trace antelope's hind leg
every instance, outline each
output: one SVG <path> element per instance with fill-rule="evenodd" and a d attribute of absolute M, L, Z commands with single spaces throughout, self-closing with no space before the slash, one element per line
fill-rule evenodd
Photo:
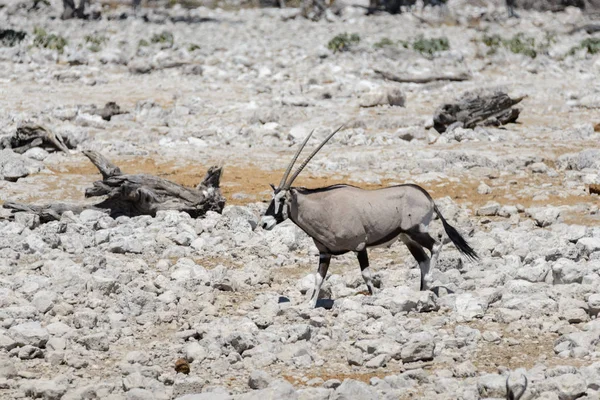
<path fill-rule="evenodd" d="M 317 272 L 315 275 L 315 285 L 313 293 L 309 301 L 309 305 L 313 308 L 315 308 L 317 303 L 318 297 L 324 280 L 325 280 L 328 270 L 331 258 L 331 255 L 326 253 L 320 253 L 319 258 L 319 264 Z"/>
<path fill-rule="evenodd" d="M 369 265 L 367 249 L 357 252 L 357 257 L 360 265 L 361 271 L 362 276 L 367 286 L 370 295 L 373 295 L 375 292 L 375 288 L 373 284 L 372 273 Z"/>
<path fill-rule="evenodd" d="M 430 257 L 426 254 L 421 245 L 416 241 L 406 235 L 402 235 L 401 239 L 405 244 L 412 255 L 416 260 L 418 262 L 421 273 L 420 286 L 420 291 L 428 290 L 430 289 L 431 279 L 430 275 L 431 261 Z"/>
<path fill-rule="evenodd" d="M 427 249 L 430 253 L 430 264 L 429 271 L 434 270 L 438 260 L 440 252 L 442 248 L 442 241 L 437 241 L 426 232 L 419 232 L 410 236 L 412 240 L 413 240 L 423 247 Z"/>

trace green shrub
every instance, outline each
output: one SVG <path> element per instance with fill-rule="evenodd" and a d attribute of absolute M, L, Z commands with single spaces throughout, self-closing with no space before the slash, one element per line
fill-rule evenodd
<path fill-rule="evenodd" d="M 159 34 L 154 34 L 151 38 L 151 43 L 166 45 L 168 47 L 172 47 L 174 43 L 174 37 L 172 33 L 167 31 L 164 31 Z"/>
<path fill-rule="evenodd" d="M 536 58 L 537 54 L 535 43 L 535 39 L 532 37 L 527 37 L 522 33 L 518 33 L 510 39 L 505 41 L 504 46 L 512 52 L 516 54 L 523 54 L 532 58 Z"/>
<path fill-rule="evenodd" d="M 63 37 L 59 35 L 53 34 L 48 34 L 43 28 L 35 27 L 34 30 L 34 36 L 33 45 L 34 47 L 50 49 L 55 50 L 62 54 L 64 47 L 68 44 L 67 40 Z"/>
<path fill-rule="evenodd" d="M 144 39 L 140 39 L 142 40 L 139 40 L 138 44 L 138 48 L 141 47 L 146 47 L 150 45 L 148 41 Z"/>
<path fill-rule="evenodd" d="M 374 44 L 374 47 L 377 48 L 381 48 L 391 46 L 395 45 L 394 44 L 394 43 L 391 39 L 384 37 L 378 42 Z"/>
<path fill-rule="evenodd" d="M 536 57 L 539 51 L 545 51 L 550 45 L 554 39 L 551 35 L 547 34 L 545 43 L 536 48 L 535 38 L 526 36 L 522 33 L 518 33 L 509 39 L 505 39 L 497 34 L 489 35 L 485 34 L 481 40 L 489 49 L 487 54 L 495 54 L 500 47 L 503 47 L 516 54 L 523 54 L 532 58 Z"/>
<path fill-rule="evenodd" d="M 433 56 L 435 53 L 448 50 L 450 49 L 449 41 L 446 37 L 434 38 L 425 38 L 422 36 L 418 36 L 414 41 L 412 45 L 413 49 L 418 52 L 424 55 Z"/>
<path fill-rule="evenodd" d="M 188 51 L 191 52 L 196 51 L 194 50 L 200 49 L 200 46 L 196 44 L 193 43 L 188 45 Z"/>
<path fill-rule="evenodd" d="M 107 38 L 103 36 L 99 36 L 87 35 L 83 38 L 88 45 L 88 49 L 93 52 L 98 52 L 101 50 L 102 46 L 107 40 Z"/>
<path fill-rule="evenodd" d="M 570 56 L 574 54 L 578 51 L 582 49 L 586 50 L 587 54 L 595 54 L 600 52 L 600 38 L 587 38 L 580 42 L 579 46 L 574 46 L 569 52 Z"/>
<path fill-rule="evenodd" d="M 336 36 L 329 41 L 327 47 L 335 53 L 336 52 L 345 51 L 349 50 L 351 46 L 355 44 L 360 42 L 360 38 L 358 34 L 354 33 L 349 36 L 346 32 Z"/>

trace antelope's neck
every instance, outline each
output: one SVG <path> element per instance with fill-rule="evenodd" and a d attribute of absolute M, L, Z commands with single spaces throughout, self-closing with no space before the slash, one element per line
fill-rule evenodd
<path fill-rule="evenodd" d="M 311 237 L 319 236 L 319 223 L 315 219 L 315 212 L 320 207 L 316 204 L 311 204 L 315 201 L 310 198 L 310 194 L 303 194 L 293 190 L 291 193 L 291 199 L 288 211 L 289 216 L 295 224 Z"/>

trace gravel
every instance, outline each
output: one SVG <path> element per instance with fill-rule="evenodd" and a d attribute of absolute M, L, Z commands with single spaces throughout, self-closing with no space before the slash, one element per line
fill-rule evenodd
<path fill-rule="evenodd" d="M 177 211 L 162 211 L 153 216 L 111 216 L 97 210 L 63 214 L 60 220 L 45 223 L 37 214 L 2 212 L 0 220 L 0 398 L 79 399 L 83 398 L 204 400 L 278 399 L 505 398 L 508 376 L 527 377 L 526 399 L 597 399 L 600 386 L 600 234 L 597 195 L 590 194 L 590 185 L 599 183 L 598 117 L 597 56 L 569 50 L 591 35 L 565 32 L 588 21 L 586 16 L 573 8 L 557 14 L 520 11 L 521 19 L 506 21 L 503 8 L 470 1 L 449 1 L 447 14 L 431 8 L 403 14 L 366 16 L 359 7 L 348 7 L 318 23 L 291 17 L 295 9 L 257 9 L 238 6 L 131 10 L 127 4 L 102 9 L 101 20 L 61 21 L 59 0 L 30 11 L 33 1 L 0 2 L 0 25 L 27 32 L 26 40 L 13 47 L 0 47 L 0 136 L 4 144 L 21 123 L 40 123 L 74 146 L 70 155 L 36 147 L 19 154 L 10 149 L 0 149 L 0 200 L 41 204 L 55 202 L 89 204 L 82 192 L 100 177 L 80 153 L 86 149 L 101 151 L 128 173 L 152 173 L 187 185 L 198 184 L 207 165 L 225 164 L 221 185 L 229 201 L 222 214 L 211 212 L 197 220 Z M 312 187 L 344 181 L 359 185 L 417 183 L 428 189 L 447 220 L 463 234 L 481 257 L 475 261 L 464 260 L 443 233 L 444 246 L 432 275 L 435 291 L 419 292 L 419 268 L 403 244 L 369 251 L 377 293 L 367 297 L 355 255 L 335 256 L 315 309 L 307 308 L 318 257 L 313 241 L 289 220 L 267 233 L 257 225 L 268 198 L 297 144 L 314 128 L 313 145 L 342 123 L 347 125 L 306 168 L 300 184 Z M 434 108 L 477 88 L 500 88 L 518 96 L 526 94 L 518 124 L 450 129 L 441 136 L 431 127 Z M 508 39 L 519 32 L 549 46 L 533 59 L 501 47 L 492 52 L 482 41 L 483 31 Z M 434 82 L 423 85 L 384 81 L 374 70 L 413 76 L 462 72 L 467 64 L 472 78 L 464 82 Z M 400 44 L 374 46 L 384 38 L 411 41 L 420 36 L 449 38 L 451 48 L 428 57 Z M 33 46 L 36 26 L 68 39 L 63 52 Z M 334 53 L 325 46 L 336 34 L 357 32 L 362 40 L 347 51 Z M 95 111 L 112 100 L 125 112 L 105 121 Z M 439 219 L 431 223 L 432 237 L 444 232 Z"/>

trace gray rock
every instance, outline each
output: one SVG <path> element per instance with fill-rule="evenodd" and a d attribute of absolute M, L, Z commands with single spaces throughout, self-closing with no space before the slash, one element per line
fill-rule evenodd
<path fill-rule="evenodd" d="M 248 384 L 251 389 L 264 389 L 269 386 L 273 379 L 270 375 L 263 371 L 259 370 L 255 370 L 251 372 L 249 377 Z"/>
<path fill-rule="evenodd" d="M 363 107 L 372 107 L 386 105 L 397 106 L 404 107 L 406 99 L 401 89 L 394 87 L 389 88 L 378 88 L 366 93 L 361 97 L 360 106 Z"/>
<path fill-rule="evenodd" d="M 44 290 L 37 292 L 34 296 L 32 300 L 32 304 L 36 307 L 39 312 L 45 313 L 51 310 L 57 298 L 57 294 L 55 292 Z"/>
<path fill-rule="evenodd" d="M 453 376 L 457 377 L 458 378 L 465 378 L 472 377 L 477 375 L 477 370 L 476 368 L 471 361 L 466 361 L 459 364 L 456 364 L 453 368 Z"/>
<path fill-rule="evenodd" d="M 478 298 L 469 293 L 464 293 L 456 296 L 455 307 L 457 313 L 460 321 L 470 321 L 475 318 L 479 318 L 483 317 L 488 306 L 487 302 L 484 299 Z"/>
<path fill-rule="evenodd" d="M 17 356 L 22 360 L 29 360 L 37 358 L 44 358 L 44 354 L 41 349 L 38 348 L 30 345 L 26 345 L 18 349 L 18 351 Z"/>
<path fill-rule="evenodd" d="M 67 386 L 62 384 L 56 383 L 55 381 L 45 380 L 31 380 L 27 381 L 21 385 L 21 390 L 28 396 L 35 398 L 41 398 L 49 400 L 60 400 L 64 394 L 67 390 Z"/>
<path fill-rule="evenodd" d="M 553 377 L 539 383 L 539 387 L 540 391 L 551 391 L 557 393 L 560 400 L 573 400 L 578 398 L 585 394 L 587 387 L 585 379 L 579 374 L 568 373 Z"/>
<path fill-rule="evenodd" d="M 497 215 L 500 209 L 500 204 L 496 202 L 488 202 L 487 204 L 477 209 L 477 215 L 484 216 L 493 216 Z"/>
<path fill-rule="evenodd" d="M 334 391 L 332 389 L 322 388 L 307 388 L 305 389 L 301 389 L 297 391 L 298 396 L 298 400 L 329 400 Z"/>
<path fill-rule="evenodd" d="M 506 398 L 506 378 L 500 375 L 492 374 L 487 374 L 480 377 L 477 382 L 477 389 L 480 396 L 484 398 Z"/>
<path fill-rule="evenodd" d="M 43 164 L 39 162 L 26 157 L 20 154 L 14 153 L 12 150 L 4 149 L 0 151 L 0 176 L 3 179 L 14 182 L 21 178 L 40 171 L 44 168 Z"/>
<path fill-rule="evenodd" d="M 184 351 L 186 358 L 190 362 L 195 362 L 199 363 L 203 361 L 207 357 L 208 353 L 204 347 L 197 342 L 190 342 L 185 345 Z"/>
<path fill-rule="evenodd" d="M 140 388 L 134 388 L 127 392 L 126 393 L 126 399 L 129 400 L 152 400 L 156 399 L 156 397 L 152 391 L 146 389 Z"/>
<path fill-rule="evenodd" d="M 351 347 L 346 353 L 346 358 L 349 365 L 361 366 L 363 363 L 364 357 L 363 359 L 363 354 L 360 350 L 355 347 Z"/>
<path fill-rule="evenodd" d="M 551 225 L 558 220 L 561 214 L 561 210 L 556 207 L 545 207 L 541 208 L 532 208 L 527 210 L 527 214 L 534 220 L 539 227 L 546 227 Z"/>
<path fill-rule="evenodd" d="M 188 394 L 184 395 L 176 398 L 176 400 L 232 400 L 233 398 L 232 396 L 226 393 L 220 393 L 206 392 L 208 393 Z"/>
<path fill-rule="evenodd" d="M 378 368 L 385 367 L 390 359 L 391 358 L 389 355 L 385 354 L 381 354 L 377 356 L 376 356 L 367 362 L 365 365 L 368 368 Z"/>
<path fill-rule="evenodd" d="M 583 255 L 587 256 L 594 252 L 600 251 L 600 237 L 583 237 L 577 241 L 577 247 Z"/>
<path fill-rule="evenodd" d="M 558 284 L 581 283 L 583 276 L 586 271 L 585 265 L 566 259 L 559 259 L 553 264 L 552 269 L 554 284 Z"/>
<path fill-rule="evenodd" d="M 47 330 L 41 326 L 39 322 L 27 322 L 22 324 L 11 327 L 8 332 L 14 341 L 20 346 L 30 345 L 36 347 L 43 348 L 50 337 Z"/>
<path fill-rule="evenodd" d="M 141 59 L 134 59 L 129 62 L 128 67 L 129 71 L 134 74 L 145 74 L 151 72 L 153 68 L 152 64 L 149 60 Z"/>
<path fill-rule="evenodd" d="M 246 393 L 236 397 L 236 400 L 253 400 L 276 399 L 284 399 L 297 400 L 298 396 L 293 386 L 289 382 L 282 380 L 276 380 L 267 388 L 260 390 L 256 390 L 252 392 Z"/>
<path fill-rule="evenodd" d="M 0 334 L 0 349 L 2 349 L 8 351 L 12 350 L 14 348 L 18 346 L 17 342 L 8 336 L 3 334 Z"/>
<path fill-rule="evenodd" d="M 108 339 L 106 333 L 102 332 L 97 333 L 81 337 L 79 340 L 88 350 L 103 351 L 109 351 L 110 347 L 110 344 Z"/>
<path fill-rule="evenodd" d="M 418 332 L 418 333 L 411 335 L 408 342 L 402 347 L 401 357 L 403 362 L 411 362 L 423 360 L 424 361 L 433 359 L 435 344 L 433 340 L 433 336 L 427 332 Z"/>
<path fill-rule="evenodd" d="M 345 379 L 339 387 L 337 387 L 335 391 L 331 397 L 331 400 L 344 400 L 367 399 L 374 399 L 378 398 L 377 392 L 372 388 L 366 384 L 362 382 L 350 379 Z"/>

